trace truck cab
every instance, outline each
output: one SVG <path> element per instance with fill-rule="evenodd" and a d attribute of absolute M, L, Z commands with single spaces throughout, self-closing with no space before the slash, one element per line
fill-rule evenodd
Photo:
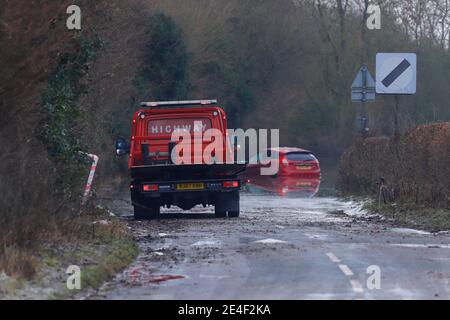
<path fill-rule="evenodd" d="M 121 139 L 116 140 L 116 151 L 118 155 L 129 154 L 128 166 L 131 178 L 130 190 L 135 219 L 149 219 L 159 217 L 161 207 L 177 206 L 183 210 L 191 210 L 195 205 L 214 206 L 216 217 L 238 217 L 240 208 L 239 203 L 239 192 L 241 184 L 238 174 L 245 170 L 245 164 L 234 162 L 234 151 L 227 133 L 227 119 L 224 110 L 217 104 L 217 100 L 198 100 L 194 101 L 141 102 L 141 107 L 133 116 L 131 130 L 131 142 Z M 215 138 L 211 137 L 210 132 L 215 132 Z M 213 141 L 215 147 L 211 148 Z"/>

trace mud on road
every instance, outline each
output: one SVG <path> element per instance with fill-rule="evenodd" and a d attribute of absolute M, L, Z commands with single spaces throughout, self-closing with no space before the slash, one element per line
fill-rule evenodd
<path fill-rule="evenodd" d="M 127 223 L 139 245 L 140 254 L 132 265 L 98 290 L 83 297 L 90 299 L 435 299 L 450 299 L 450 235 L 445 232 L 434 234 L 407 229 L 396 228 L 374 216 L 370 217 L 356 203 L 340 201 L 334 198 L 282 198 L 270 195 L 243 193 L 241 197 L 241 217 L 237 219 L 216 219 L 211 208 L 197 208 L 191 213 L 182 215 L 179 209 L 166 210 L 164 218 L 154 221 L 134 221 L 128 203 L 118 201 L 114 210 Z M 380 271 L 379 288 L 373 288 L 373 278 L 366 284 L 375 267 Z"/>

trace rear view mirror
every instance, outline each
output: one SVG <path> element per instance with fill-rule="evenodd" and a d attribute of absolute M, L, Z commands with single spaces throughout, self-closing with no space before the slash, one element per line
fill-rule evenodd
<path fill-rule="evenodd" d="M 130 146 L 128 142 L 123 138 L 118 138 L 115 143 L 116 153 L 118 156 L 122 156 L 130 153 Z"/>

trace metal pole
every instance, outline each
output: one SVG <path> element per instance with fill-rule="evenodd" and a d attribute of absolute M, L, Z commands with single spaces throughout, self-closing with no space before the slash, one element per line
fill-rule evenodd
<path fill-rule="evenodd" d="M 362 121 L 361 134 L 364 139 L 366 136 L 367 121 L 366 106 L 367 83 L 367 68 L 366 63 L 363 63 L 362 73 L 363 77 L 362 81 L 363 81 L 362 93 L 362 97 L 360 115 Z"/>
<path fill-rule="evenodd" d="M 395 95 L 395 99 L 394 114 L 394 140 L 395 138 L 396 142 L 400 135 L 399 124 L 399 118 L 400 101 L 400 97 L 399 95 Z"/>

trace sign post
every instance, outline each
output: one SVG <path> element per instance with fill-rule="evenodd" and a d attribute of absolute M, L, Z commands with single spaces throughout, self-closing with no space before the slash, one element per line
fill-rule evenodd
<path fill-rule="evenodd" d="M 364 138 L 369 130 L 368 125 L 368 121 L 365 103 L 370 102 L 375 100 L 375 81 L 365 64 L 363 64 L 354 80 L 352 84 L 351 91 L 351 98 L 353 102 L 361 102 L 361 110 L 359 111 L 359 115 L 357 119 L 357 127 L 360 131 Z"/>

